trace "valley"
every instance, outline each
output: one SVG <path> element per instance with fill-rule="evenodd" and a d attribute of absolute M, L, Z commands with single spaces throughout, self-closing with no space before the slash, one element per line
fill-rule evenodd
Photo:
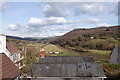
<path fill-rule="evenodd" d="M 23 40 L 16 38 L 18 39 L 12 38 L 7 38 L 7 42 L 9 42 L 15 45 L 22 51 L 22 55 L 26 56 L 25 57 L 24 62 L 26 66 L 22 69 L 22 72 L 25 73 L 29 74 L 29 71 L 30 73 L 32 63 L 36 63 L 39 60 L 40 56 L 41 50 L 44 49 L 45 55 L 46 56 L 92 56 L 95 62 L 100 63 L 100 64 L 103 68 L 107 76 L 109 77 L 118 75 L 120 72 L 120 66 L 116 64 L 112 64 L 108 62 L 110 62 L 110 56 L 115 45 L 119 45 L 120 38 L 116 30 L 120 29 L 120 27 L 118 26 L 112 26 L 114 27 L 100 28 L 90 29 L 88 33 L 88 31 L 82 29 L 74 30 L 62 36 L 53 38 L 47 38 L 40 40 L 40 39 L 36 41 Z M 102 33 L 93 33 L 97 31 L 99 31 Z M 101 32 L 102 31 L 104 32 Z M 73 36 L 74 35 L 76 36 Z"/>

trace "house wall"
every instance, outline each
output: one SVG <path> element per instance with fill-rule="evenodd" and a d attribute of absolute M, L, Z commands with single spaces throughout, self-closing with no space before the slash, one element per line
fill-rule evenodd
<path fill-rule="evenodd" d="M 7 52 L 8 56 L 11 60 L 12 61 L 15 63 L 17 63 L 15 62 L 20 60 L 20 53 L 16 53 L 12 54 L 6 49 L 6 54 Z M 14 61 L 14 57 L 16 57 L 15 59 Z"/>
<path fill-rule="evenodd" d="M 5 53 L 6 49 L 6 36 L 2 35 L 0 35 L 0 53 Z"/>
<path fill-rule="evenodd" d="M 2 54 L 0 52 L 0 80 L 2 79 Z"/>
<path fill-rule="evenodd" d="M 6 36 L 2 35 L 0 35 L 0 53 L 5 53 L 10 59 L 10 60 L 18 66 L 20 67 L 20 63 L 16 64 L 16 62 L 20 61 L 21 57 L 19 56 L 21 56 L 20 52 L 16 53 L 13 54 L 8 51 L 6 47 Z M 15 56 L 15 61 L 14 59 Z"/>
<path fill-rule="evenodd" d="M 18 69 L 21 69 L 21 65 L 20 60 L 24 58 L 22 57 L 21 56 L 20 52 L 19 52 L 12 54 L 6 49 L 6 54 L 8 54 L 8 56 L 13 63 L 16 63 L 14 64 L 20 68 Z M 14 60 L 14 58 L 15 58 L 15 59 Z M 23 66 L 23 65 L 22 64 L 22 66 Z"/>

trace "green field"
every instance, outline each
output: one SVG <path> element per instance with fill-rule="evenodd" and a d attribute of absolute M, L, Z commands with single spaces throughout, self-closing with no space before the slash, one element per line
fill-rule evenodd
<path fill-rule="evenodd" d="M 93 56 L 95 61 L 108 61 L 109 60 L 109 56 L 111 52 L 110 50 L 92 50 L 88 49 L 90 50 L 85 50 L 85 52 L 78 52 L 67 49 L 62 48 L 58 46 L 52 44 L 48 44 L 45 46 L 45 50 L 46 52 L 47 54 L 45 55 L 50 56 Z M 48 54 L 47 52 L 51 52 L 52 51 L 56 51 L 64 53 L 62 54 Z"/>
<path fill-rule="evenodd" d="M 94 39 L 89 41 L 90 42 L 94 42 L 92 43 L 101 42 L 107 42 L 114 43 L 118 43 L 118 40 L 112 39 Z"/>
<path fill-rule="evenodd" d="M 111 52 L 110 50 L 106 51 L 108 50 L 89 50 L 87 51 L 93 54 L 97 54 L 100 55 L 109 56 Z"/>
<path fill-rule="evenodd" d="M 46 52 L 51 51 L 63 51 L 63 50 L 55 45 L 51 44 L 49 44 L 45 46 L 45 50 Z"/>
<path fill-rule="evenodd" d="M 109 61 L 109 57 L 111 52 L 110 50 L 88 50 L 88 53 L 92 56 L 93 56 L 95 61 Z"/>
<path fill-rule="evenodd" d="M 94 40 L 90 40 L 90 42 L 96 42 L 105 41 L 105 39 L 92 39 Z"/>
<path fill-rule="evenodd" d="M 61 53 L 64 53 L 62 54 L 47 54 L 45 55 L 52 56 L 75 56 L 77 54 L 75 53 L 74 53 L 62 48 L 52 44 L 48 44 L 45 46 L 45 50 L 46 52 L 57 51 Z"/>

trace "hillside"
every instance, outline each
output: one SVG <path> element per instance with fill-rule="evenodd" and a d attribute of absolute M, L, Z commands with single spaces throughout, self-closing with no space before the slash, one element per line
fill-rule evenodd
<path fill-rule="evenodd" d="M 86 35 L 87 36 L 91 36 L 89 35 L 96 37 L 97 36 L 101 37 L 99 36 L 114 36 L 118 35 L 118 32 L 120 28 L 120 26 L 112 26 L 110 27 L 102 27 L 87 29 L 75 29 L 60 37 L 63 37 L 61 38 L 68 37 L 72 37 L 85 36 Z"/>
<path fill-rule="evenodd" d="M 56 39 L 52 41 L 51 42 L 51 43 L 59 45 L 63 47 L 71 48 L 74 49 L 74 48 L 79 51 L 82 51 L 84 47 L 85 49 L 91 49 L 106 50 L 110 50 L 115 46 L 113 45 L 117 45 L 118 41 L 118 40 L 120 37 L 119 33 L 120 27 L 120 26 L 112 26 L 108 27 L 100 27 L 88 29 L 75 29 L 71 31 Z"/>

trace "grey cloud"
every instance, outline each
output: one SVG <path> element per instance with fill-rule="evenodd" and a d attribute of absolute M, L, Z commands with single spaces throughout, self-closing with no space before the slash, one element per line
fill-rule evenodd
<path fill-rule="evenodd" d="M 92 2 L 94 3 L 90 2 L 72 2 L 74 3 L 70 2 L 66 3 L 64 2 L 60 2 L 62 3 L 46 3 L 43 7 L 43 13 L 45 17 L 52 17 L 50 16 L 57 17 L 65 17 L 73 15 L 78 16 L 82 14 L 83 16 L 85 14 L 95 16 L 93 15 L 97 15 L 107 13 L 112 10 L 111 9 L 110 3 L 100 2 Z"/>
<path fill-rule="evenodd" d="M 71 14 L 70 13 L 70 12 L 65 5 L 67 4 L 61 3 L 50 3 L 45 5 L 44 5 L 43 9 L 43 13 L 45 17 L 65 17 Z"/>
<path fill-rule="evenodd" d="M 95 15 L 97 15 L 103 13 L 107 11 L 107 6 L 103 5 L 105 4 L 99 3 L 80 3 L 80 5 L 76 5 L 74 11 L 75 15 L 78 16 L 81 14 Z"/>

